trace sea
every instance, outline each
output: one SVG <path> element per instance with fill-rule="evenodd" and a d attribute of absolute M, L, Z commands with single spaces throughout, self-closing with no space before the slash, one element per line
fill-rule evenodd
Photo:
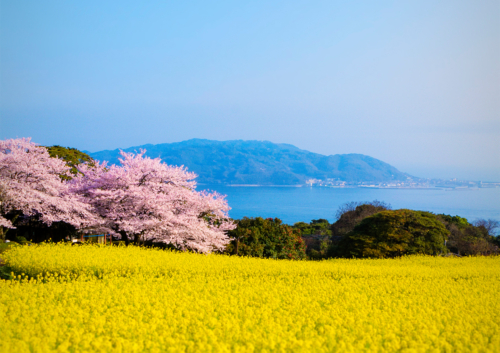
<path fill-rule="evenodd" d="M 479 219 L 492 219 L 500 221 L 500 188 L 456 189 L 442 189 L 438 188 L 418 189 L 356 188 L 339 188 L 303 186 L 297 187 L 206 185 L 198 185 L 197 190 L 211 190 L 227 196 L 226 198 L 231 209 L 229 213 L 231 218 L 236 219 L 247 217 L 280 218 L 284 223 L 292 225 L 297 222 L 310 222 L 311 220 L 323 218 L 331 222 L 335 222 L 335 215 L 339 207 L 347 202 L 382 201 L 391 205 L 393 210 L 403 208 L 415 210 L 427 211 L 438 214 L 458 215 L 472 221 Z"/>

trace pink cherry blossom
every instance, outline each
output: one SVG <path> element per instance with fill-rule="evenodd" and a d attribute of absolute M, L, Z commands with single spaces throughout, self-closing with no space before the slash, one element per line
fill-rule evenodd
<path fill-rule="evenodd" d="M 7 219 L 0 215 L 0 227 L 8 228 L 12 229 L 16 229 L 15 228 L 12 224 L 10 220 Z"/>
<path fill-rule="evenodd" d="M 69 183 L 62 181 L 59 175 L 65 175 L 69 173 L 69 168 L 62 160 L 50 157 L 46 149 L 32 142 L 30 138 L 0 140 L 0 227 L 14 228 L 11 222 L 4 217 L 11 211 L 21 211 L 24 216 L 36 216 L 45 224 L 50 225 L 54 222 L 66 222 L 80 229 L 94 226 L 100 221 L 93 211 L 91 206 L 83 200 L 82 196 L 72 192 Z"/>
<path fill-rule="evenodd" d="M 173 244 L 180 249 L 190 249 L 204 253 L 221 250 L 230 242 L 226 231 L 236 228 L 228 215 L 229 208 L 226 199 L 216 192 L 196 191 L 195 174 L 187 171 L 184 167 L 174 167 L 161 162 L 160 158 L 152 159 L 144 156 L 145 150 L 137 154 L 121 152 L 120 166 L 114 165 L 109 166 L 97 162 L 93 165 L 80 165 L 81 174 L 70 181 L 72 191 L 81 196 L 89 203 L 112 231 L 123 238 L 138 241 L 151 240 Z"/>

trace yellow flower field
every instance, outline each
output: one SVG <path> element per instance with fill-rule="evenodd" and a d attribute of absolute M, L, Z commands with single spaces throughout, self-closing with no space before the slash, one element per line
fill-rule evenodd
<path fill-rule="evenodd" d="M 172 252 L 131 247 L 45 245 L 17 247 L 1 255 L 19 276 L 14 280 L 0 280 L 0 352 L 92 351 L 129 352 L 212 352 L 289 352 L 402 351 L 406 352 L 457 351 L 500 352 L 500 258 L 466 258 L 414 257 L 386 260 L 333 260 L 318 262 L 274 260 Z"/>

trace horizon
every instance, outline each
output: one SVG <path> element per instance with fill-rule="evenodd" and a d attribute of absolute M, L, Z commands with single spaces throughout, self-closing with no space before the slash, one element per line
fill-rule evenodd
<path fill-rule="evenodd" d="M 0 139 L 30 136 L 39 144 L 66 146 L 91 152 L 149 144 L 174 143 L 196 138 L 219 141 L 250 140 L 290 144 L 298 148 L 323 155 L 362 154 L 381 160 L 408 174 L 437 179 L 500 180 L 500 5 L 498 1 L 392 1 L 347 3 L 290 1 L 273 3 L 205 2 L 185 3 L 105 3 L 94 1 L 71 3 L 50 0 L 45 2 L 0 2 Z"/>

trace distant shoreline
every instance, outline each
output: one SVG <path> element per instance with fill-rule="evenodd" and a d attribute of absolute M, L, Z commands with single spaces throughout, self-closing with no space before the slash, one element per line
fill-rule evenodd
<path fill-rule="evenodd" d="M 199 186 L 209 186 L 218 185 L 226 187 L 249 187 L 253 188 L 262 187 L 294 188 L 306 187 L 313 188 L 319 188 L 342 189 L 352 189 L 356 188 L 363 189 L 401 189 L 424 190 L 435 190 L 458 191 L 465 191 L 467 190 L 476 191 L 480 189 L 493 189 L 496 187 L 456 187 L 434 186 L 424 186 L 420 187 L 416 186 L 413 187 L 409 186 L 399 186 L 401 187 L 393 186 L 389 187 L 377 186 L 361 186 L 357 185 L 347 186 L 311 186 L 302 184 L 294 185 L 272 185 L 250 184 L 218 184 L 198 183 Z"/>
<path fill-rule="evenodd" d="M 303 187 L 307 185 L 297 184 L 299 185 L 269 185 L 251 184 L 224 184 L 222 185 L 233 187 Z"/>
<path fill-rule="evenodd" d="M 251 184 L 228 184 L 202 183 L 198 183 L 196 184 L 201 186 L 206 185 L 210 185 L 208 186 L 217 185 L 229 187 L 304 187 L 308 185 L 305 185 L 301 184 L 295 185 L 271 185 Z"/>

